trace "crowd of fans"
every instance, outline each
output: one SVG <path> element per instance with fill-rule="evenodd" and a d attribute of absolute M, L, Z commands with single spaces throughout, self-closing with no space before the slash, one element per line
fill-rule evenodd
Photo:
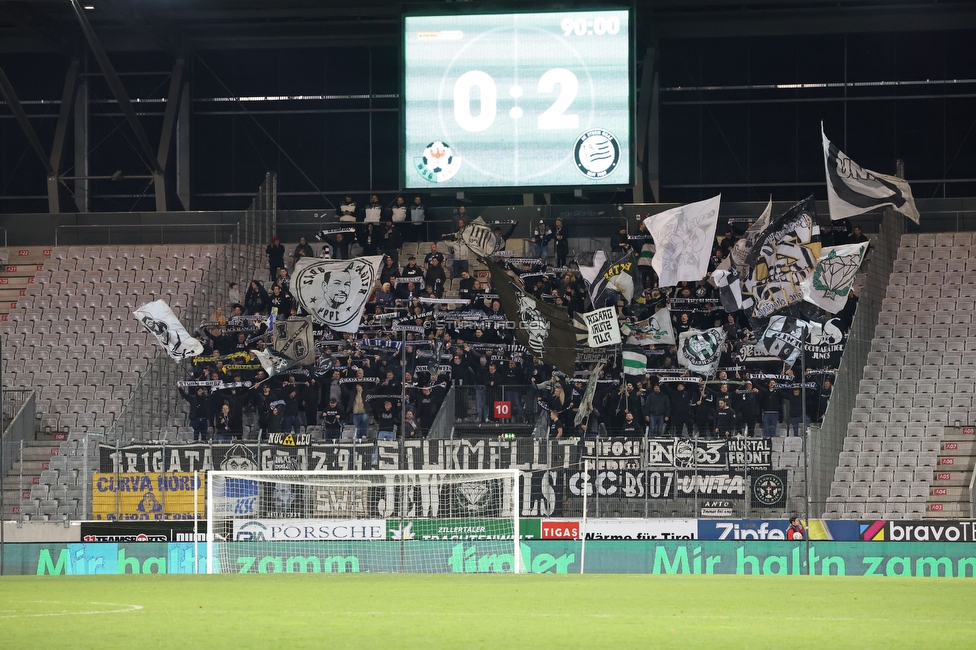
<path fill-rule="evenodd" d="M 635 252 L 639 283 L 630 302 L 613 292 L 597 307 L 614 306 L 621 324 L 643 321 L 665 306 L 670 307 L 675 335 L 693 328 L 724 327 L 728 336 L 716 377 L 695 377 L 679 366 L 676 346 L 643 346 L 649 365 L 644 375 L 625 375 L 618 356 L 612 355 L 602 371 L 592 404 L 577 418 L 591 364 L 578 362 L 576 376 L 565 376 L 518 344 L 488 274 L 475 268 L 476 259 L 456 236 L 470 218 L 463 206 L 456 211 L 454 232 L 401 260 L 404 240 L 417 240 L 415 225 L 424 222 L 424 202 L 417 196 L 409 207 L 402 198 L 385 211 L 374 195 L 362 214 L 350 196 L 337 209 L 337 222 L 316 235 L 314 246 L 304 237 L 288 251 L 276 235 L 267 247 L 269 282 L 253 278 L 242 294 L 238 283 L 229 285 L 227 312 L 220 306 L 195 335 L 205 346 L 204 354 L 193 360 L 193 381 L 212 382 L 205 386 L 185 385 L 179 392 L 189 404 L 188 417 L 197 439 L 234 439 L 260 432 L 296 432 L 306 426 L 320 426 L 324 440 L 339 440 L 345 426 L 356 438 L 420 438 L 426 436 L 450 386 L 456 387 L 456 420 L 473 424 L 497 421 L 491 406 L 500 399 L 511 403 L 511 414 L 502 422 L 531 424 L 555 437 L 607 435 L 636 436 L 731 436 L 744 433 L 774 436 L 778 422 L 798 436 L 804 408 L 809 421 L 822 418 L 830 392 L 832 371 L 822 372 L 806 391 L 782 363 L 744 364 L 732 355 L 755 336 L 745 312 L 726 313 L 709 278 L 661 289 L 651 265 L 654 243 L 641 223 L 631 235 L 623 224 L 609 240 L 610 257 Z M 357 334 L 340 333 L 315 325 L 316 362 L 269 378 L 250 351 L 270 347 L 266 319 L 306 315 L 290 291 L 290 270 L 303 257 L 346 259 L 361 255 L 384 255 L 381 273 Z M 494 257 L 537 298 L 565 308 L 570 316 L 594 308 L 575 262 L 592 256 L 593 251 L 571 251 L 569 226 L 559 219 L 530 226 L 531 259 L 504 252 Z M 709 273 L 724 261 L 737 238 L 731 225 L 715 238 Z M 515 222 L 491 222 L 499 250 L 515 230 Z M 847 237 L 854 241 L 864 236 L 857 229 Z"/>

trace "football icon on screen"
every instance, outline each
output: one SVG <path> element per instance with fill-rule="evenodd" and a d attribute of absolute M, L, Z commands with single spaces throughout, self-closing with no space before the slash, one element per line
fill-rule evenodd
<path fill-rule="evenodd" d="M 436 183 L 443 182 L 453 177 L 460 167 L 460 158 L 455 156 L 450 146 L 440 141 L 434 141 L 427 145 L 421 155 L 414 159 L 415 166 L 419 174 L 429 181 Z"/>

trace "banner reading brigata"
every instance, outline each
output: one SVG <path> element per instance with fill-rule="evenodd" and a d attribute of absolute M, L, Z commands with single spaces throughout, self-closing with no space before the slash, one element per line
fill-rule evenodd
<path fill-rule="evenodd" d="M 92 515 L 95 520 L 138 519 L 150 520 L 189 519 L 194 518 L 194 489 L 197 496 L 196 511 L 199 516 L 203 516 L 205 509 L 205 475 L 179 472 L 166 474 L 160 473 L 133 473 L 118 475 L 114 474 L 94 473 L 92 481 Z"/>

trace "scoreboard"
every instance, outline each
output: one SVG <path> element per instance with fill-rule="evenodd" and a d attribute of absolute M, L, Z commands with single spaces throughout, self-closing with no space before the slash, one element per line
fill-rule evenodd
<path fill-rule="evenodd" d="M 629 11 L 623 10 L 436 16 L 409 16 L 404 19 L 403 167 L 404 185 L 407 189 L 626 186 L 632 181 L 632 64 Z"/>

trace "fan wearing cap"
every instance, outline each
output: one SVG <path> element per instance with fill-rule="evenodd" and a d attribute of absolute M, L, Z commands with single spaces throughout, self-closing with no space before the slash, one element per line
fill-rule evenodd
<path fill-rule="evenodd" d="M 544 220 L 540 220 L 533 232 L 532 239 L 534 246 L 534 251 L 535 257 L 540 258 L 545 265 L 548 255 L 548 243 L 553 237 L 553 231 L 546 225 Z"/>
<path fill-rule="evenodd" d="M 273 282 L 278 274 L 278 269 L 285 267 L 284 261 L 285 249 L 277 236 L 273 236 L 270 244 L 266 248 L 266 253 L 268 258 L 270 273 L 270 281 Z"/>

